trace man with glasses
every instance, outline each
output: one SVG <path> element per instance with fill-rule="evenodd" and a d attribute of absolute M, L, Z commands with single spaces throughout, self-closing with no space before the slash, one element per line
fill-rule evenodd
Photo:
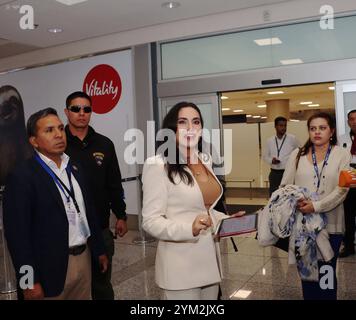
<path fill-rule="evenodd" d="M 114 292 L 111 283 L 111 275 L 112 257 L 114 253 L 114 237 L 110 229 L 110 212 L 112 211 L 117 219 L 115 229 L 115 235 L 123 236 L 127 233 L 126 214 L 126 205 L 124 201 L 124 193 L 121 181 L 121 174 L 115 150 L 114 145 L 110 139 L 96 132 L 89 124 L 92 112 L 91 99 L 86 93 L 80 91 L 71 93 L 67 98 L 65 113 L 68 119 L 68 124 L 65 128 L 68 142 L 66 153 L 72 158 L 79 162 L 83 168 L 92 191 L 98 219 L 101 225 L 104 239 L 109 260 L 109 266 L 108 270 L 104 275 L 94 264 L 92 268 L 92 298 L 95 300 L 114 300 Z"/>

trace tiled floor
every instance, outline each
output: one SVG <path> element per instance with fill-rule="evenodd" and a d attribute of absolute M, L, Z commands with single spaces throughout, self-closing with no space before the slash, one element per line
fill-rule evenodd
<path fill-rule="evenodd" d="M 295 265 L 288 265 L 286 253 L 274 247 L 260 248 L 253 235 L 234 238 L 239 251 L 236 253 L 229 238 L 221 240 L 221 248 L 225 278 L 221 284 L 223 299 L 246 299 L 250 300 L 261 299 L 287 299 L 294 300 L 302 299 L 300 280 Z M 157 242 L 153 242 L 142 245 L 133 244 L 133 240 L 140 235 L 135 231 L 130 231 L 123 239 L 117 239 L 115 243 L 116 251 L 113 267 L 112 280 L 115 292 L 116 299 L 128 300 L 143 299 L 160 299 L 161 292 L 154 282 L 154 262 Z M 356 256 L 339 259 L 338 268 L 339 299 L 356 299 Z M 0 299 L 12 299 L 14 295 L 0 294 Z"/>
<path fill-rule="evenodd" d="M 301 286 L 296 267 L 288 264 L 286 253 L 274 247 L 263 248 L 259 246 L 252 233 L 250 236 L 240 237 L 233 237 L 239 250 L 236 254 L 229 238 L 221 240 L 221 248 L 225 278 L 221 284 L 223 299 L 275 299 L 281 299 L 298 300 L 302 299 Z M 154 258 L 156 243 L 149 243 L 144 246 L 135 245 L 131 242 L 139 233 L 131 231 L 122 239 L 118 239 L 116 243 L 116 256 L 113 275 L 113 281 L 116 298 L 128 300 L 137 299 L 160 299 L 160 290 L 154 282 Z M 356 299 L 356 256 L 339 259 L 338 268 L 339 299 Z"/>

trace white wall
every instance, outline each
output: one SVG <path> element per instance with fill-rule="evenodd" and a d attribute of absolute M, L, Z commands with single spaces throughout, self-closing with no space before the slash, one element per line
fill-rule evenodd
<path fill-rule="evenodd" d="M 257 188 L 259 179 L 259 155 L 258 124 L 253 124 L 240 123 L 236 124 L 224 124 L 223 128 L 232 130 L 232 169 L 230 174 L 226 176 L 226 180 L 237 180 L 254 179 L 252 186 Z M 249 183 L 244 182 L 228 182 L 228 187 L 249 187 Z"/>
<path fill-rule="evenodd" d="M 105 114 L 97 114 L 93 113 L 91 123 L 95 130 L 109 137 L 114 143 L 120 166 L 122 178 L 133 177 L 137 175 L 136 165 L 130 165 L 125 162 L 124 155 L 124 151 L 128 143 L 124 141 L 124 134 L 127 129 L 136 127 L 136 123 L 134 115 L 133 77 L 131 49 L 120 52 L 84 59 L 25 70 L 0 76 L 0 87 L 4 85 L 13 85 L 19 92 L 23 101 L 26 121 L 31 114 L 41 109 L 48 107 L 52 107 L 56 109 L 63 122 L 66 123 L 66 118 L 64 112 L 66 98 L 72 91 L 82 90 L 84 80 L 87 74 L 93 67 L 103 63 L 108 64 L 114 68 L 119 73 L 122 84 L 122 93 L 120 99 L 115 107 L 109 112 Z M 140 211 L 137 191 L 138 185 L 137 180 L 123 183 L 126 198 L 127 208 L 127 212 L 131 214 L 136 214 Z"/>
<path fill-rule="evenodd" d="M 233 165 L 231 173 L 226 176 L 226 180 L 236 180 L 255 179 L 251 187 L 266 187 L 265 181 L 268 180 L 268 176 L 271 168 L 260 158 L 258 124 L 235 123 L 237 124 L 224 124 L 224 129 L 232 129 L 232 134 L 233 144 L 232 161 Z M 289 121 L 287 127 L 287 132 L 288 132 L 296 136 L 302 146 L 308 138 L 308 134 L 306 121 L 294 122 Z M 267 139 L 275 134 L 274 124 L 272 121 L 267 123 L 261 123 L 261 142 L 262 154 L 263 154 Z M 249 187 L 249 183 L 245 182 L 229 182 L 227 187 Z"/>
<path fill-rule="evenodd" d="M 273 25 L 304 19 L 313 18 L 321 16 L 319 12 L 320 7 L 326 4 L 324 0 L 295 0 L 289 2 L 228 12 L 168 23 L 132 30 L 105 36 L 83 40 L 55 47 L 38 50 L 12 57 L 5 58 L 0 60 L 0 71 L 52 62 L 94 53 L 125 48 L 146 43 L 169 40 L 178 38 L 209 34 L 219 32 L 236 30 Z M 356 2 L 349 0 L 329 0 L 327 4 L 333 6 L 335 13 L 341 13 L 356 10 Z M 264 11 L 269 10 L 270 16 L 267 22 L 264 19 Z"/>

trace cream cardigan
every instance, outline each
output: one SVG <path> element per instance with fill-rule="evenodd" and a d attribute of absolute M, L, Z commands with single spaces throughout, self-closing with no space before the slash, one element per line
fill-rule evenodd
<path fill-rule="evenodd" d="M 327 219 L 327 231 L 331 234 L 337 234 L 344 233 L 345 228 L 344 223 L 344 217 L 343 202 L 348 192 L 348 188 L 340 188 L 338 185 L 339 174 L 341 170 L 348 170 L 351 158 L 350 153 L 338 146 L 334 146 L 331 151 L 328 162 L 322 173 L 319 191 L 320 197 L 318 201 L 313 201 L 315 212 L 320 213 L 322 212 L 326 213 Z M 299 149 L 295 149 L 291 154 L 286 166 L 286 168 L 281 182 L 281 186 L 284 186 L 288 184 L 294 184 L 302 187 L 306 187 L 311 193 L 316 191 L 317 178 L 314 169 L 313 164 L 308 160 L 306 155 L 300 157 L 298 168 L 296 171 L 296 157 Z M 322 167 L 323 160 L 318 165 L 319 175 Z"/>

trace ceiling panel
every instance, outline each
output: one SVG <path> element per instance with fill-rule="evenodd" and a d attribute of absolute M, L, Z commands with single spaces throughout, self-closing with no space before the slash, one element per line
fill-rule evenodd
<path fill-rule="evenodd" d="M 14 42 L 3 44 L 1 46 L 1 40 L 0 42 L 0 59 L 3 58 L 19 54 L 31 51 L 38 49 L 38 47 L 22 44 L 16 43 L 12 43 Z"/>
<path fill-rule="evenodd" d="M 5 39 L 1 39 L 0 37 L 0 46 L 5 44 L 9 43 L 9 41 Z"/>
<path fill-rule="evenodd" d="M 90 0 L 72 6 L 68 6 L 53 0 L 31 0 L 4 1 L 0 0 L 0 38 L 4 38 L 14 42 L 40 47 L 48 47 L 98 36 L 160 24 L 168 22 L 235 10 L 271 4 L 298 0 L 183 0 L 179 0 L 181 6 L 175 9 L 166 9 L 161 6 L 164 0 Z M 24 4 L 32 4 L 34 11 L 34 22 L 40 26 L 34 30 L 21 30 L 19 23 L 20 18 L 19 7 Z M 51 34 L 47 30 L 54 27 L 59 27 L 63 29 L 63 33 Z"/>
<path fill-rule="evenodd" d="M 10 4 L 15 1 L 4 0 L 0 0 L 0 5 Z"/>

